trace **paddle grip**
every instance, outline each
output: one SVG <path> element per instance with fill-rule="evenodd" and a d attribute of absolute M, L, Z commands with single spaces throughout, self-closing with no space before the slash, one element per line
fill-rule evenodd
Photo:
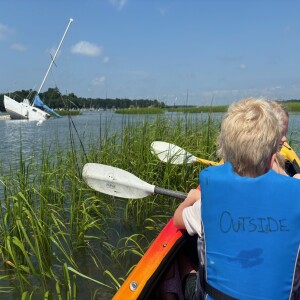
<path fill-rule="evenodd" d="M 155 194 L 158 194 L 165 195 L 179 199 L 180 199 L 184 200 L 187 196 L 187 194 L 180 192 L 167 189 L 155 186 L 154 191 Z"/>

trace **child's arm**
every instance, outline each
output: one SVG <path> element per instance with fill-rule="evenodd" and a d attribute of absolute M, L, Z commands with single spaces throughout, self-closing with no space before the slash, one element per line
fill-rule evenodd
<path fill-rule="evenodd" d="M 201 194 L 200 190 L 196 189 L 192 189 L 188 194 L 187 198 L 179 205 L 174 214 L 174 220 L 173 218 L 174 225 L 176 228 L 181 229 L 186 229 L 183 219 L 183 210 L 188 207 L 193 206 L 194 203 L 201 198 Z"/>

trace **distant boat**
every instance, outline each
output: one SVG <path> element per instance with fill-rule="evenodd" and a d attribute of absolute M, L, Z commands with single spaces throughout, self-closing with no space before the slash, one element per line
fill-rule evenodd
<path fill-rule="evenodd" d="M 26 119 L 34 121 L 45 120 L 50 118 L 52 113 L 57 117 L 61 117 L 60 115 L 43 103 L 39 96 L 39 94 L 44 84 L 50 70 L 54 62 L 60 48 L 72 22 L 73 22 L 73 19 L 70 19 L 67 27 L 65 31 L 58 47 L 56 51 L 45 75 L 41 85 L 36 95 L 32 104 L 30 102 L 28 99 L 24 99 L 23 102 L 18 102 L 10 97 L 4 94 L 4 106 L 8 114 L 10 115 L 11 119 Z"/>

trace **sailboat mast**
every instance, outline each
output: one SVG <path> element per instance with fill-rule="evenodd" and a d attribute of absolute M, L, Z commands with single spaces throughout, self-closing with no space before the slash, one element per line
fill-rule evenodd
<path fill-rule="evenodd" d="M 59 45 L 49 66 L 44 78 L 38 90 L 37 94 L 39 94 L 44 84 L 50 70 L 54 62 L 59 51 L 65 37 L 73 20 L 74 19 L 70 18 L 68 25 L 64 33 Z"/>

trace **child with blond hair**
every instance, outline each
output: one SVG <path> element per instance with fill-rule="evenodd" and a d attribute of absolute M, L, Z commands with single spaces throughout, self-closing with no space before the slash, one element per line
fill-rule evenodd
<path fill-rule="evenodd" d="M 229 108 L 222 122 L 221 129 L 217 142 L 218 152 L 223 159 L 225 163 L 219 166 L 206 168 L 200 174 L 200 180 L 201 192 L 192 189 L 186 199 L 179 205 L 174 215 L 174 223 L 177 228 L 186 229 L 190 235 L 199 234 L 205 241 L 205 247 L 200 251 L 199 256 L 203 256 L 204 263 L 198 272 L 197 283 L 198 289 L 190 288 L 194 281 L 186 280 L 186 299 L 197 299 L 201 296 L 210 299 L 292 299 L 293 289 L 300 282 L 295 282 L 295 271 L 300 245 L 300 202 L 295 200 L 300 194 L 300 182 L 293 178 L 276 173 L 272 168 L 282 139 L 282 129 L 277 117 L 269 103 L 262 99 L 247 98 L 232 104 Z"/>

